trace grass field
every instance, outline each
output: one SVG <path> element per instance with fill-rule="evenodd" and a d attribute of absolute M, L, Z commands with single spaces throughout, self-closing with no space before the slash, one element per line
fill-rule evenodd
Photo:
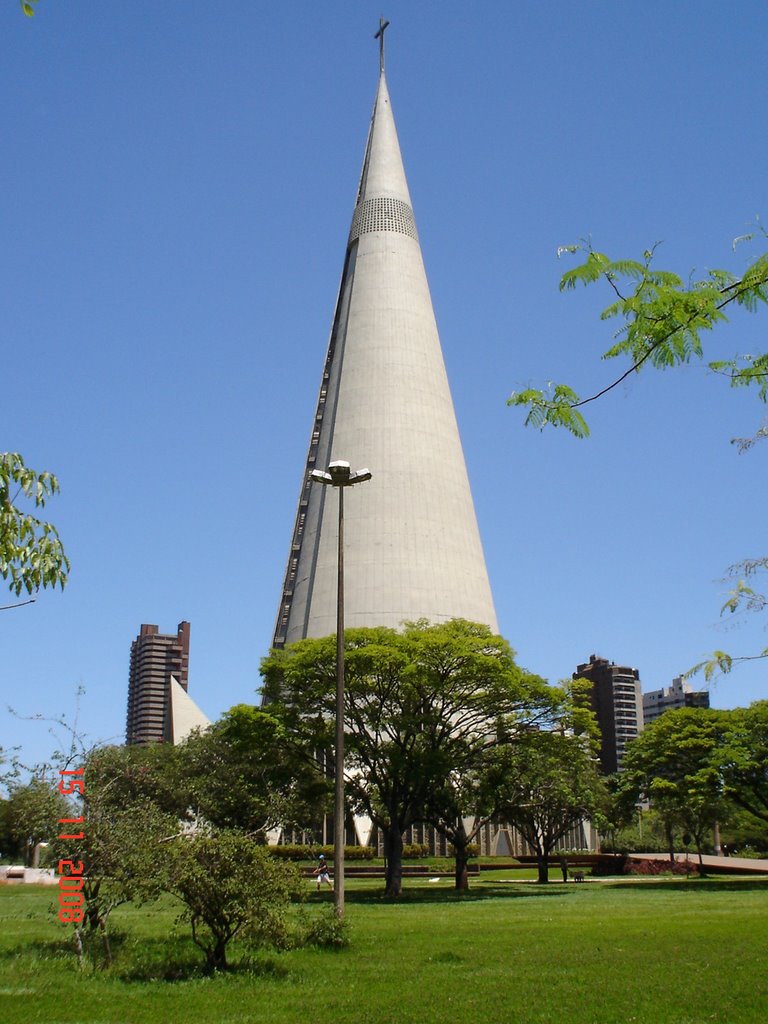
<path fill-rule="evenodd" d="M 470 894 L 455 897 L 448 883 L 409 886 L 397 904 L 382 900 L 380 882 L 347 883 L 351 946 L 337 953 L 306 948 L 283 953 L 261 953 L 248 968 L 207 979 L 195 969 L 199 958 L 182 928 L 175 932 L 173 907 L 122 908 L 114 914 L 114 929 L 126 935 L 110 971 L 81 973 L 62 939 L 63 929 L 48 915 L 52 891 L 29 886 L 0 886 L 0 1022 L 44 1022 L 48 1024 L 138 1024 L 158 1022 L 220 1024 L 433 1024 L 458 1021 L 476 1024 L 762 1024 L 768 1019 L 768 880 L 614 880 L 542 887 L 502 877 L 478 881 Z M 182 964 L 178 980 L 163 980 L 170 958 Z M 306 912 L 318 906 L 313 892 Z"/>

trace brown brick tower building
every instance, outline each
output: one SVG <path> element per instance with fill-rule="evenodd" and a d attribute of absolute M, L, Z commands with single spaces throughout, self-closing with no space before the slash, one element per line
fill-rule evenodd
<path fill-rule="evenodd" d="M 139 635 L 131 644 L 126 736 L 126 744 L 143 744 L 172 740 L 171 701 L 171 676 L 175 679 L 186 693 L 188 686 L 190 623 L 182 620 L 175 635 L 160 634 L 156 625 L 142 624 Z"/>

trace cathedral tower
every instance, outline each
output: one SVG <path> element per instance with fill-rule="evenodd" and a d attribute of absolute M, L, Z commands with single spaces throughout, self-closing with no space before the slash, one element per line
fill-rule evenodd
<path fill-rule="evenodd" d="M 498 628 L 463 455 L 384 72 L 382 30 L 380 74 L 303 479 L 274 638 L 277 647 L 305 637 L 330 635 L 336 631 L 337 492 L 309 481 L 312 470 L 325 470 L 332 460 L 347 460 L 355 471 L 367 466 L 373 475 L 370 482 L 348 489 L 345 498 L 345 603 L 347 628 L 382 625 L 398 628 L 403 621 L 424 618 L 434 622 L 460 617 Z"/>

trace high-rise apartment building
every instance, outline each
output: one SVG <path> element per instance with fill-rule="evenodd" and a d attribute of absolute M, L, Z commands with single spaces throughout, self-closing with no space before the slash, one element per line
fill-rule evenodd
<path fill-rule="evenodd" d="M 153 742 L 173 741 L 172 687 L 174 680 L 185 694 L 188 688 L 190 623 L 182 620 L 175 635 L 160 634 L 157 625 L 142 624 L 138 635 L 131 645 L 126 735 L 126 744 L 145 744 Z"/>
<path fill-rule="evenodd" d="M 644 726 L 642 696 L 638 669 L 617 665 L 593 654 L 588 663 L 578 665 L 573 679 L 585 678 L 592 683 L 591 694 L 591 706 L 596 715 L 601 733 L 600 757 L 601 769 L 604 774 L 611 774 L 619 770 L 627 743 L 641 732 Z"/>
<path fill-rule="evenodd" d="M 336 631 L 338 494 L 311 481 L 310 474 L 339 459 L 350 463 L 353 471 L 368 467 L 373 479 L 349 490 L 344 503 L 345 614 L 347 627 L 400 626 L 403 621 L 424 618 L 437 623 L 457 616 L 498 628 L 469 483 L 384 72 L 382 48 L 379 81 L 343 265 L 342 275 L 306 460 L 274 636 L 275 647 L 307 637 L 328 635 Z"/>
<path fill-rule="evenodd" d="M 644 722 L 646 726 L 665 712 L 673 709 L 689 707 L 698 708 L 709 708 L 710 704 L 709 692 L 705 690 L 696 691 L 682 676 L 673 678 L 671 686 L 643 693 L 643 706 Z"/>

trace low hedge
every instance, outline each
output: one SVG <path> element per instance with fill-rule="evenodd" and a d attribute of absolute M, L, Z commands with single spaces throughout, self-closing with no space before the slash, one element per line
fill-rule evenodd
<path fill-rule="evenodd" d="M 295 861 L 317 860 L 321 854 L 332 861 L 334 849 L 331 845 L 292 845 L 286 844 L 268 847 L 269 853 L 276 858 Z M 345 846 L 345 859 L 351 861 L 372 860 L 376 854 L 374 847 L 364 846 Z"/>
<path fill-rule="evenodd" d="M 296 861 L 317 860 L 321 852 L 326 858 L 333 859 L 333 845 L 285 844 L 267 847 L 272 856 L 282 859 Z M 369 846 L 345 846 L 345 859 L 351 861 L 373 860 L 377 855 L 376 848 Z M 423 842 L 403 845 L 402 860 L 411 860 L 426 859 L 431 856 L 429 846 Z M 473 843 L 468 845 L 468 853 L 470 857 L 477 857 L 479 850 L 478 845 Z M 454 849 L 451 847 L 451 857 Z"/>
<path fill-rule="evenodd" d="M 669 874 L 676 875 L 684 875 L 697 874 L 699 870 L 698 865 L 689 860 L 683 861 L 664 859 L 644 859 L 635 861 L 629 860 L 624 870 L 626 874 L 652 876 Z"/>

